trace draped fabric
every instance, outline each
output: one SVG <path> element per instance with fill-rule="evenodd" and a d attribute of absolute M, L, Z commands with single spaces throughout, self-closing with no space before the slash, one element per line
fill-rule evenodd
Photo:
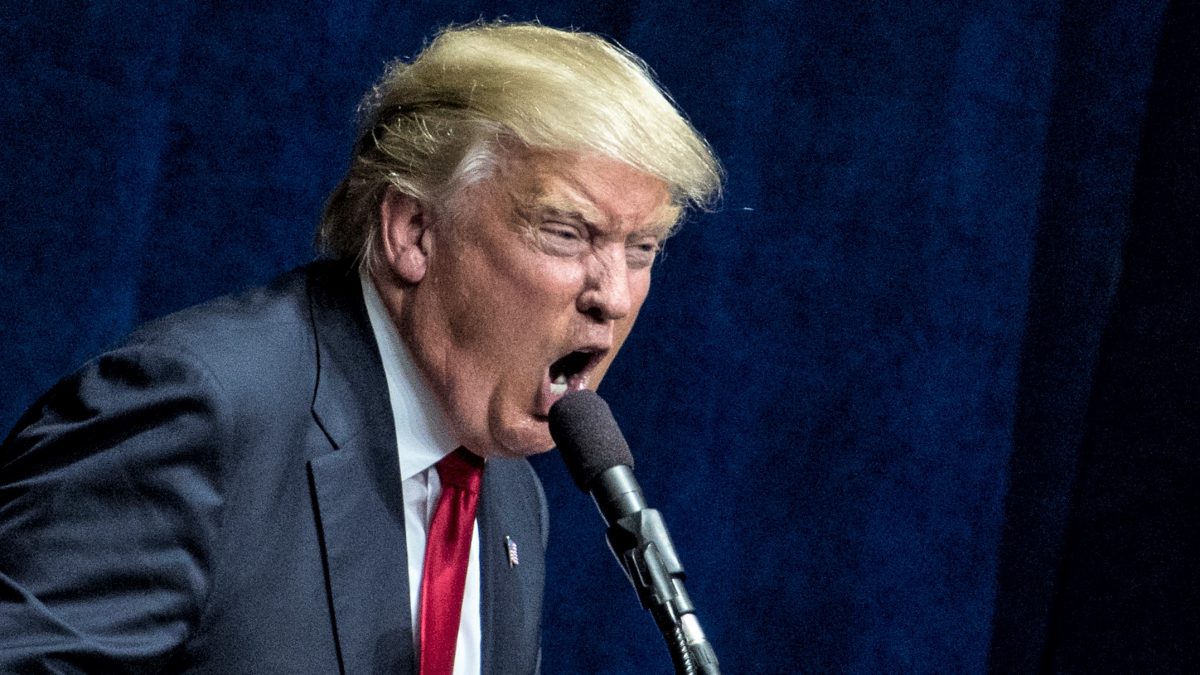
<path fill-rule="evenodd" d="M 1195 241 L 1198 71 L 1195 3 L 1168 0 L 963 2 L 457 2 L 200 3 L 34 2 L 0 3 L 0 340 L 0 422 L 7 429 L 40 392 L 141 321 L 269 278 L 312 257 L 311 237 L 323 200 L 347 165 L 356 102 L 391 57 L 414 54 L 437 25 L 504 16 L 610 35 L 646 60 L 725 163 L 729 184 L 719 209 L 693 218 L 667 246 L 638 326 L 601 389 L 626 431 L 648 499 L 667 518 L 705 629 L 727 672 L 1093 672 L 1101 664 L 1187 663 L 1192 656 L 1174 637 L 1195 633 L 1196 576 L 1180 559 L 1196 522 L 1182 496 L 1195 493 L 1196 331 Z M 667 650 L 604 546 L 600 520 L 551 455 L 538 459 L 552 513 L 543 672 L 670 673 Z"/>

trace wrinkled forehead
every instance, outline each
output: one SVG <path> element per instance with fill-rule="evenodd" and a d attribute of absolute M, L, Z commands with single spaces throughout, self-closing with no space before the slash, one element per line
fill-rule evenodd
<path fill-rule="evenodd" d="M 682 210 L 672 198 L 665 182 L 626 163 L 596 154 L 565 152 L 525 151 L 509 158 L 496 177 L 521 212 L 529 216 L 560 216 L 601 228 L 643 233 L 665 238 L 676 224 Z"/>

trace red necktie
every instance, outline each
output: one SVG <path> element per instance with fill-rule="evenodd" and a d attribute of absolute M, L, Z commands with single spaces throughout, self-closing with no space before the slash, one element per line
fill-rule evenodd
<path fill-rule="evenodd" d="M 461 447 L 436 463 L 442 489 L 428 532 L 420 600 L 420 675 L 451 675 L 453 667 L 474 523 L 484 461 Z"/>

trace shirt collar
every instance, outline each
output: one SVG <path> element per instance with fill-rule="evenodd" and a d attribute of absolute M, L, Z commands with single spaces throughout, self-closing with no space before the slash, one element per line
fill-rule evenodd
<path fill-rule="evenodd" d="M 412 356 L 390 317 L 374 283 L 366 271 L 361 270 L 360 279 L 368 316 L 379 351 L 388 388 L 394 422 L 401 476 L 402 481 L 424 471 L 459 446 L 445 416 L 413 360 Z"/>

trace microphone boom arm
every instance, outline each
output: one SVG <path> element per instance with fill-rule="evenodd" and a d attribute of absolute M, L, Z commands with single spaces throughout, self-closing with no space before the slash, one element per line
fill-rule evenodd
<path fill-rule="evenodd" d="M 598 507 L 609 526 L 606 534 L 609 546 L 637 593 L 643 607 L 649 610 L 666 640 L 678 673 L 719 675 L 719 666 L 715 652 L 705 636 L 695 615 L 695 608 L 683 585 L 686 574 L 675 550 L 661 514 L 658 510 L 648 508 L 629 466 L 617 465 L 603 472 L 595 481 L 605 484 L 606 489 L 592 491 Z"/>
<path fill-rule="evenodd" d="M 566 395 L 552 406 L 548 420 L 550 432 L 575 483 L 581 490 L 591 494 L 605 521 L 609 546 L 635 589 L 643 607 L 649 609 L 665 639 L 678 674 L 719 675 L 718 661 L 696 618 L 694 606 L 683 585 L 686 576 L 660 513 L 648 507 L 632 471 L 633 458 L 608 405 L 591 390 L 582 390 Z"/>

